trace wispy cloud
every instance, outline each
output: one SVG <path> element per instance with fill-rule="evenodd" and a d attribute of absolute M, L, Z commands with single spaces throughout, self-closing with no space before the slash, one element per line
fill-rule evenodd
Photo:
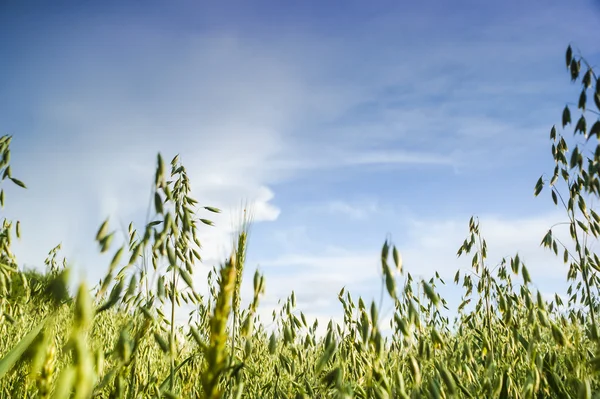
<path fill-rule="evenodd" d="M 338 213 L 349 217 L 353 219 L 362 220 L 366 219 L 370 214 L 376 213 L 379 209 L 378 204 L 376 200 L 367 201 L 363 201 L 359 203 L 352 204 L 345 201 L 336 201 L 328 202 L 326 206 L 328 211 L 332 213 Z"/>

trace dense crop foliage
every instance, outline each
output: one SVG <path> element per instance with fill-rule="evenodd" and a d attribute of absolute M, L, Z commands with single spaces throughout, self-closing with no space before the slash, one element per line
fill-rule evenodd
<path fill-rule="evenodd" d="M 469 234 L 457 254 L 470 256 L 472 269 L 467 273 L 457 272 L 454 282 L 464 288 L 464 296 L 452 323 L 439 309 L 448 305 L 436 290 L 444 282 L 437 276 L 427 281 L 417 281 L 403 270 L 401 256 L 396 247 L 386 240 L 381 251 L 382 283 L 393 302 L 392 335 L 382 335 L 378 306 L 342 290 L 338 295 L 345 314 L 341 326 L 330 322 L 324 337 L 316 336 L 317 324 L 295 309 L 294 293 L 285 302 L 275 320 L 275 328 L 267 329 L 255 314 L 266 283 L 258 271 L 254 276 L 254 294 L 246 308 L 241 306 L 240 289 L 251 216 L 245 215 L 230 258 L 209 273 L 207 295 L 202 296 L 194 285 L 193 275 L 201 256 L 198 229 L 213 225 L 203 216 L 219 209 L 201 205 L 191 196 L 188 176 L 177 156 L 167 166 L 159 154 L 154 183 L 154 217 L 139 231 L 130 224 L 127 243 L 113 250 L 106 275 L 93 290 L 82 282 L 72 298 L 67 287 L 69 268 L 58 260 L 58 247 L 49 252 L 46 274 L 20 270 L 10 248 L 13 235 L 20 236 L 19 223 L 4 220 L 0 232 L 0 397 L 15 398 L 159 398 L 421 398 L 530 398 L 599 397 L 600 341 L 598 330 L 600 257 L 590 249 L 600 234 L 600 216 L 588 203 L 600 195 L 600 121 L 588 122 L 586 114 L 596 120 L 600 110 L 600 80 L 584 59 L 576 57 L 569 46 L 565 61 L 573 82 L 580 80 L 583 88 L 576 107 L 582 112 L 575 125 L 573 137 L 564 137 L 552 126 L 550 137 L 555 168 L 549 180 L 541 177 L 534 188 L 537 196 L 547 186 L 554 204 L 564 208 L 568 220 L 551 228 L 541 242 L 568 265 L 569 298 L 546 300 L 532 285 L 527 269 L 517 255 L 490 268 L 486 244 L 476 218 L 469 220 Z M 9 136 L 0 137 L 0 175 L 25 189 L 25 184 L 11 175 Z M 95 236 L 101 252 L 109 252 L 115 235 L 106 219 Z M 186 326 L 175 325 L 175 310 L 182 302 L 194 307 Z M 567 227 L 572 242 L 558 241 L 555 229 Z M 562 129 L 573 123 L 568 105 L 562 114 Z M 4 207 L 4 191 L 0 191 L 0 202 Z"/>

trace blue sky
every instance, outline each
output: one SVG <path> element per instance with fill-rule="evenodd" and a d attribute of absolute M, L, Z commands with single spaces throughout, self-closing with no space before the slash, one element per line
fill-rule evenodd
<path fill-rule="evenodd" d="M 547 229 L 562 218 L 547 197 L 533 198 L 533 187 L 540 174 L 552 172 L 548 133 L 551 126 L 558 123 L 564 104 L 576 100 L 579 88 L 570 84 L 564 65 L 564 51 L 571 42 L 591 61 L 600 60 L 600 49 L 594 29 L 600 24 L 600 6 L 592 1 L 504 2 L 396 2 L 388 1 L 218 2 L 62 2 L 3 2 L 0 6 L 0 130 L 13 136 L 13 172 L 30 186 L 26 192 L 8 188 L 6 217 L 21 219 L 24 238 L 14 249 L 23 264 L 42 266 L 46 253 L 59 242 L 81 276 L 95 282 L 103 273 L 110 258 L 99 256 L 93 239 L 99 225 L 109 214 L 114 222 L 143 224 L 157 151 L 168 159 L 179 153 L 190 174 L 196 199 L 226 211 L 215 219 L 217 227 L 204 229 L 205 265 L 198 268 L 199 285 L 208 269 L 227 253 L 232 225 L 242 200 L 254 201 L 255 216 L 248 262 L 248 277 L 258 265 L 266 276 L 267 290 L 262 307 L 267 315 L 277 301 L 295 290 L 300 308 L 309 315 L 326 319 L 342 314 L 336 295 L 344 284 L 356 295 L 379 297 L 378 253 L 388 233 L 402 253 L 407 271 L 430 278 L 436 269 L 450 281 L 457 267 L 469 267 L 469 259 L 456 259 L 456 251 L 467 234 L 469 216 L 479 215 L 493 264 L 519 251 L 541 291 L 552 293 L 563 289 L 566 270 L 538 245 Z M 451 301 L 460 291 L 450 289 Z"/>

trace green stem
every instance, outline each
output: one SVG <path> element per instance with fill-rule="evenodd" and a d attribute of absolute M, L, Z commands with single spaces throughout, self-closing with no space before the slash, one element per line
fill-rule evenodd
<path fill-rule="evenodd" d="M 175 346 L 174 340 L 175 330 L 175 288 L 176 270 L 175 265 L 172 265 L 172 273 L 171 296 L 171 319 L 170 342 L 170 391 L 173 392 L 174 386 L 175 362 L 174 350 Z"/>

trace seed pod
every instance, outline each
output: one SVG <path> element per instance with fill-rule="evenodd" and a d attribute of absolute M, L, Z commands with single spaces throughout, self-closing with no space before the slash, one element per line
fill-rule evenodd
<path fill-rule="evenodd" d="M 552 334 L 555 341 L 559 346 L 565 346 L 566 344 L 566 339 L 563 332 L 559 329 L 557 325 L 553 323 L 552 326 Z"/>
<path fill-rule="evenodd" d="M 443 347 L 444 343 L 443 339 L 439 333 L 436 329 L 432 329 L 431 334 L 432 339 L 434 343 L 434 344 L 439 345 L 440 348 Z"/>
<path fill-rule="evenodd" d="M 452 375 L 445 367 L 440 365 L 438 368 L 439 371 L 443 381 L 447 388 L 450 395 L 455 395 L 456 393 L 456 383 L 453 376 Z"/>
<path fill-rule="evenodd" d="M 96 239 L 97 241 L 101 241 L 106 235 L 108 231 L 108 219 L 106 219 L 102 224 L 97 232 Z"/>
<path fill-rule="evenodd" d="M 434 291 L 431 286 L 424 281 L 422 281 L 422 283 L 425 293 L 430 301 L 436 306 L 437 306 L 439 302 L 439 298 L 437 294 Z"/>
<path fill-rule="evenodd" d="M 159 345 L 160 349 L 165 353 L 169 353 L 169 346 L 162 336 L 157 332 L 155 330 L 154 334 L 153 334 L 156 341 Z"/>
<path fill-rule="evenodd" d="M 272 333 L 270 337 L 269 344 L 269 352 L 272 356 L 275 353 L 277 344 L 276 337 L 274 333 Z"/>
<path fill-rule="evenodd" d="M 75 319 L 74 317 L 75 325 L 84 329 L 89 326 L 93 318 L 93 306 L 91 298 L 85 282 L 82 282 L 79 286 L 75 302 Z"/>
<path fill-rule="evenodd" d="M 115 305 L 118 301 L 123 290 L 124 286 L 124 279 L 121 279 L 113 288 L 108 299 L 103 305 L 98 308 L 97 313 L 99 313 L 108 309 Z"/>
<path fill-rule="evenodd" d="M 409 364 L 412 377 L 415 385 L 420 385 L 421 381 L 421 375 L 419 366 L 417 361 L 414 357 L 414 356 L 410 355 L 409 358 Z"/>

